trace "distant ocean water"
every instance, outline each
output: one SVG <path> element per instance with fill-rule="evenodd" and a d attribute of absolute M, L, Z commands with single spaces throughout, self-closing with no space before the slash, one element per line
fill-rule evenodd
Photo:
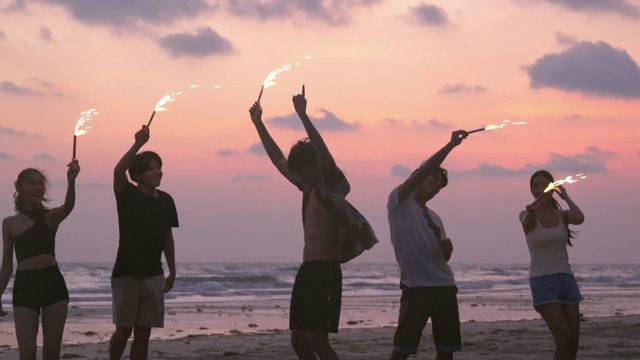
<path fill-rule="evenodd" d="M 178 276 L 174 288 L 166 297 L 168 303 L 193 302 L 240 301 L 260 299 L 288 299 L 299 264 L 249 263 L 184 263 L 177 265 Z M 451 264 L 460 294 L 477 294 L 490 292 L 513 293 L 528 293 L 528 264 Z M 348 263 L 343 265 L 343 297 L 360 297 L 399 296 L 399 270 L 396 264 L 372 264 Z M 111 302 L 110 279 L 112 264 L 100 263 L 61 263 L 60 267 L 68 285 L 72 304 L 106 304 Z M 612 291 L 628 289 L 640 289 L 640 265 L 581 265 L 573 265 L 573 269 L 583 293 L 591 291 Z M 13 279 L 4 296 L 5 301 L 10 303 Z"/>

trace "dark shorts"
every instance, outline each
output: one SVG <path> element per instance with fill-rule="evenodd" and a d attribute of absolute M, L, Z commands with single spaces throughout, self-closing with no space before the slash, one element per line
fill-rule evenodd
<path fill-rule="evenodd" d="M 40 313 L 41 309 L 60 301 L 69 299 L 69 295 L 66 283 L 57 265 L 53 265 L 45 268 L 34 270 L 20 270 L 16 272 L 13 289 L 13 298 L 12 303 L 14 307 L 25 307 L 33 309 Z"/>
<path fill-rule="evenodd" d="M 340 315 L 342 288 L 342 272 L 338 261 L 313 261 L 303 263 L 298 270 L 294 284 L 291 299 L 289 329 L 322 329 L 332 333 L 337 333 Z"/>
<path fill-rule="evenodd" d="M 563 273 L 557 273 L 548 275 L 538 276 L 529 279 L 533 300 L 534 309 L 539 306 L 552 303 L 569 304 L 577 304 L 583 300 L 583 298 L 579 290 L 577 282 L 573 274 Z"/>
<path fill-rule="evenodd" d="M 461 343 L 460 324 L 457 299 L 458 290 L 456 286 L 413 288 L 402 286 L 402 292 L 398 325 L 394 338 L 394 347 L 393 351 L 406 354 L 416 354 L 424 328 L 429 318 L 432 318 L 432 332 L 436 350 L 442 352 L 453 352 L 461 350 Z"/>

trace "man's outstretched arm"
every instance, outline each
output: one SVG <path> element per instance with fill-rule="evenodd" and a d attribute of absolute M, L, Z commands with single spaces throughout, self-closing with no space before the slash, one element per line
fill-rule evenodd
<path fill-rule="evenodd" d="M 273 164 L 283 176 L 293 183 L 294 175 L 289 169 L 287 165 L 287 161 L 281 150 L 268 131 L 262 120 L 262 108 L 259 102 L 256 102 L 249 110 L 252 122 L 256 128 L 262 144 L 268 156 Z"/>
<path fill-rule="evenodd" d="M 398 190 L 398 200 L 401 202 L 408 198 L 426 179 L 429 175 L 437 170 L 441 165 L 451 151 L 457 146 L 461 144 L 464 139 L 469 135 L 465 130 L 458 130 L 453 132 L 452 132 L 450 141 L 443 147 L 428 159 L 419 167 L 417 171 L 401 184 Z"/>
<path fill-rule="evenodd" d="M 307 101 L 305 95 L 305 87 L 303 84 L 301 93 L 293 96 L 293 102 L 295 110 L 299 117 L 304 127 L 311 144 L 317 155 L 320 167 L 324 170 L 336 167 L 335 162 L 331 154 L 322 137 L 311 121 L 306 112 Z"/>
<path fill-rule="evenodd" d="M 126 172 L 132 164 L 135 156 L 142 147 L 149 140 L 150 136 L 149 130 L 147 126 L 143 125 L 141 129 L 135 133 L 135 139 L 134 143 L 128 151 L 123 156 L 119 161 L 114 169 L 114 183 L 113 181 L 114 190 L 119 193 L 124 190 L 128 182 Z"/>

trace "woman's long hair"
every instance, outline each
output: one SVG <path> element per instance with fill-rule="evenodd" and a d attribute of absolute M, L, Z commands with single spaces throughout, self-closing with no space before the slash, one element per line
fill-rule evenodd
<path fill-rule="evenodd" d="M 535 177 L 541 176 L 548 180 L 550 184 L 555 181 L 552 175 L 548 171 L 544 170 L 539 170 L 532 175 L 530 179 L 530 191 L 533 186 L 533 181 Z M 568 238 L 567 242 L 569 246 L 573 246 L 571 239 L 576 237 L 577 233 L 576 231 L 569 229 L 568 224 L 564 223 L 567 230 Z M 557 210 L 562 211 L 562 209 L 559 203 L 555 198 L 551 197 L 552 201 L 552 207 Z"/>
<path fill-rule="evenodd" d="M 48 181 L 45 175 L 39 170 L 32 168 L 28 168 L 21 171 L 18 175 L 18 177 L 14 184 L 15 185 L 14 200 L 14 212 L 18 213 L 24 210 L 24 197 L 21 193 L 22 185 L 27 182 L 32 174 L 40 175 L 43 179 L 46 187 L 48 187 Z M 44 196 L 43 201 L 47 202 L 51 200 L 45 197 Z"/>

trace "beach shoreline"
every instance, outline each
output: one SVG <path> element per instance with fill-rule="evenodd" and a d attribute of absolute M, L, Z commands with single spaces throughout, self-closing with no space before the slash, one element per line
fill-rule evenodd
<path fill-rule="evenodd" d="M 190 303 L 168 303 L 166 308 L 165 327 L 151 331 L 150 359 L 211 359 L 232 357 L 236 359 L 294 359 L 295 355 L 289 343 L 288 318 L 288 299 L 255 300 Z M 529 295 L 522 293 L 474 293 L 458 295 L 462 323 L 463 351 L 455 355 L 459 359 L 548 359 L 553 349 L 553 339 L 537 313 L 531 308 Z M 583 314 L 581 348 L 580 359 L 623 358 L 640 358 L 640 350 L 637 345 L 631 343 L 640 329 L 640 290 L 631 289 L 614 293 L 604 292 L 587 292 L 580 308 Z M 391 350 L 399 306 L 399 296 L 343 298 L 340 332 L 329 337 L 339 355 L 345 359 L 386 359 Z M 107 359 L 108 341 L 114 329 L 111 319 L 111 305 L 71 304 L 61 353 L 65 358 L 90 359 Z M 11 312 L 0 321 L 0 359 L 16 359 L 17 353 Z M 434 353 L 430 325 L 424 331 L 418 358 L 430 358 Z"/>

